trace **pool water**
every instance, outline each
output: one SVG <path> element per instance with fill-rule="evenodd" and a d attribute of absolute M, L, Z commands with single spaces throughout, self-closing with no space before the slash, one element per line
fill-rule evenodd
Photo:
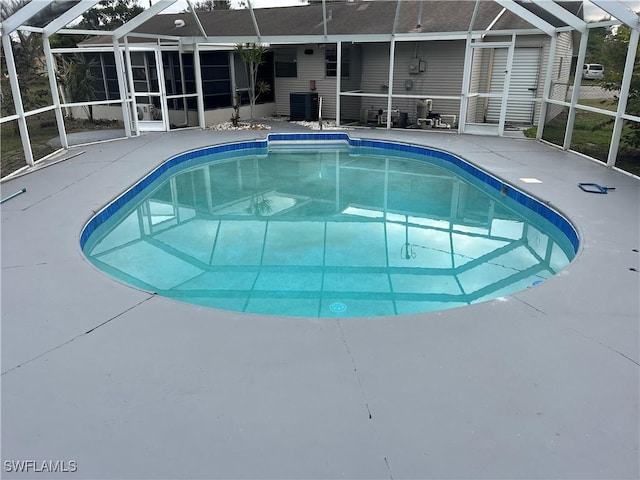
<path fill-rule="evenodd" d="M 126 284 L 188 303 L 241 312 L 306 317 L 361 317 L 397 315 L 438 310 L 485 301 L 535 286 L 564 268 L 574 256 L 574 246 L 556 226 L 505 195 L 435 158 L 376 148 L 313 145 L 304 147 L 284 146 L 200 157 L 162 175 L 93 232 L 83 247 L 87 256 L 97 267 Z"/>

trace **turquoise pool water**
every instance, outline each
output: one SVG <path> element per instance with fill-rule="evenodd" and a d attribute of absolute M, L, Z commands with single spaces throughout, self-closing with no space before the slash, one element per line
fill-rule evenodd
<path fill-rule="evenodd" d="M 103 210 L 101 220 L 83 232 L 83 249 L 90 261 L 103 271 L 124 283 L 181 301 L 226 310 L 284 316 L 322 317 L 385 316 L 438 310 L 481 302 L 534 286 L 566 267 L 575 254 L 576 246 L 559 227 L 519 201 L 521 194 L 508 186 L 498 189 L 440 158 L 420 153 L 362 146 L 287 144 L 270 148 L 250 148 L 196 155 L 157 174 L 157 178 L 129 193 L 129 200 Z"/>

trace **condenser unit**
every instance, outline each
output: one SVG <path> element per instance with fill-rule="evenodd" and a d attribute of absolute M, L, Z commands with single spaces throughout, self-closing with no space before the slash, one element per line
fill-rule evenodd
<path fill-rule="evenodd" d="M 297 121 L 302 120 L 307 121 L 317 121 L 319 114 L 319 98 L 317 92 L 295 92 L 290 94 L 290 121 Z"/>

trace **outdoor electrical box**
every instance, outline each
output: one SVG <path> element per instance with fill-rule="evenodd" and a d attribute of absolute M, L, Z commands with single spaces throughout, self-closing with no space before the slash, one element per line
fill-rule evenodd
<path fill-rule="evenodd" d="M 296 92 L 294 93 L 290 93 L 290 121 L 298 121 L 302 120 L 307 121 L 318 121 L 318 92 Z"/>

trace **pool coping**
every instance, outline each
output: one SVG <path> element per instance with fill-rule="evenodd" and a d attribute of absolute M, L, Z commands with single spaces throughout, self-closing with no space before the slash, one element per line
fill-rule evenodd
<path fill-rule="evenodd" d="M 575 259 L 566 270 L 538 286 L 512 296 L 452 310 L 390 318 L 330 320 L 286 318 L 218 311 L 183 304 L 121 285 L 98 272 L 80 253 L 79 237 L 82 226 L 100 208 L 160 162 L 187 149 L 222 142 L 264 140 L 265 134 L 197 131 L 145 135 L 138 138 L 82 147 L 83 155 L 2 183 L 3 192 L 26 187 L 28 192 L 2 205 L 2 460 L 74 458 L 83 477 L 178 478 L 418 477 L 443 478 L 568 477 L 631 478 L 638 477 L 638 289 L 639 181 L 580 157 L 531 140 L 481 137 L 432 132 L 360 131 L 357 136 L 432 146 L 460 156 L 553 207 L 574 224 L 582 241 Z M 609 195 L 594 195 L 578 190 L 579 181 L 617 186 Z M 521 185 L 520 177 L 538 177 L 543 184 Z"/>

